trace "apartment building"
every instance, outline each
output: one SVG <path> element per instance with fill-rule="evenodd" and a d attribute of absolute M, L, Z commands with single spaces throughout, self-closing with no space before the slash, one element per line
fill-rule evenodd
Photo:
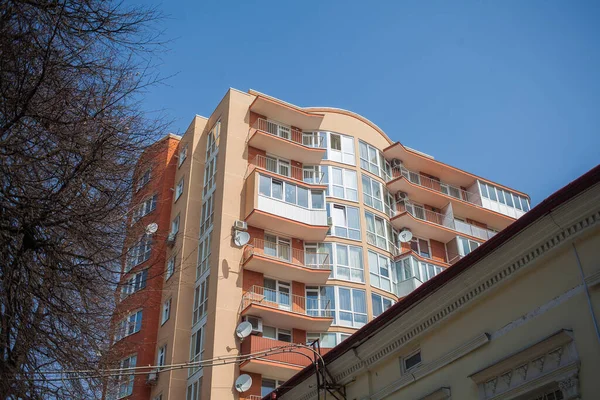
<path fill-rule="evenodd" d="M 153 212 L 130 225 L 136 233 L 156 221 L 158 230 L 143 237 L 151 243 L 148 251 L 164 258 L 159 302 L 148 314 L 161 315 L 154 337 L 142 333 L 146 317 L 145 307 L 141 307 L 141 329 L 115 341 L 117 345 L 145 340 L 154 341 L 154 346 L 125 354 L 124 365 L 148 365 L 145 360 L 154 357 L 154 365 L 170 365 L 251 354 L 291 343 L 308 343 L 317 339 L 324 354 L 427 281 L 451 266 L 529 210 L 528 195 L 442 163 L 428 155 L 394 142 L 372 122 L 357 114 L 336 108 L 301 108 L 252 90 L 247 93 L 230 89 L 209 118 L 196 116 L 178 143 L 169 181 L 165 180 L 155 189 L 166 195 Z M 119 398 L 152 399 L 260 399 L 312 362 L 301 351 L 250 358 L 240 362 L 222 362 L 212 367 L 164 368 L 147 376 L 122 375 L 118 380 Z M 129 282 L 134 272 L 143 270 L 151 263 L 128 249 L 122 281 Z M 240 342 L 234 330 L 244 319 L 252 324 L 254 333 Z M 239 394 L 233 385 L 240 373 L 252 377 L 252 387 Z M 130 315 L 137 310 L 119 304 L 119 313 Z M 154 297 L 144 287 L 134 294 L 143 298 Z M 138 207 L 144 199 L 134 195 L 132 208 Z"/>

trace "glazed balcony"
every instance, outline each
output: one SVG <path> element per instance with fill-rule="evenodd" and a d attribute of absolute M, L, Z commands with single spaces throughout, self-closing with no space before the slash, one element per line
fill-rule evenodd
<path fill-rule="evenodd" d="M 396 262 L 398 277 L 398 281 L 396 285 L 396 293 L 399 298 L 405 297 L 425 282 L 444 271 L 447 267 L 423 260 L 414 255 L 410 255 L 399 258 Z"/>
<path fill-rule="evenodd" d="M 244 268 L 261 273 L 268 276 L 282 280 L 290 281 L 297 281 L 312 285 L 320 285 L 325 284 L 329 277 L 331 270 L 331 266 L 328 253 L 309 252 L 302 249 L 297 249 L 293 248 L 288 244 L 279 244 L 258 239 L 255 239 L 244 248 L 242 263 Z"/>
<path fill-rule="evenodd" d="M 409 170 L 404 167 L 394 167 L 391 179 L 388 180 L 387 187 L 392 193 L 405 192 L 411 201 L 419 203 L 425 203 L 437 208 L 443 208 L 451 201 L 453 209 L 459 215 L 475 220 L 487 221 L 492 225 L 502 229 L 513 223 L 514 219 L 504 214 L 493 211 L 489 208 L 483 207 L 481 198 L 477 188 L 477 193 L 473 193 L 463 189 Z"/>
<path fill-rule="evenodd" d="M 240 366 L 240 371 L 248 373 L 255 373 L 285 381 L 290 378 L 302 369 L 312 363 L 314 354 L 311 350 L 300 348 L 292 348 L 293 344 L 287 342 L 253 335 L 250 336 L 241 343 L 241 354 L 242 356 L 268 350 L 279 347 L 289 347 L 286 352 L 279 353 L 251 359 L 243 362 Z"/>
<path fill-rule="evenodd" d="M 277 155 L 284 158 L 298 161 L 304 164 L 319 164 L 326 153 L 326 149 L 322 147 L 322 138 L 312 134 L 304 133 L 300 130 L 277 122 L 261 118 L 258 118 L 254 124 L 250 128 L 248 140 L 248 145 Z"/>
<path fill-rule="evenodd" d="M 245 196 L 245 221 L 250 225 L 261 229 L 274 230 L 286 236 L 298 238 L 307 241 L 320 241 L 324 239 L 329 228 L 327 224 L 327 213 L 325 207 L 324 187 L 306 184 L 289 179 L 282 179 L 277 175 L 272 173 L 254 169 L 246 179 Z"/>
<path fill-rule="evenodd" d="M 399 202 L 397 215 L 391 219 L 392 225 L 399 230 L 406 228 L 410 229 L 414 235 L 432 239 L 445 243 L 451 240 L 458 234 L 462 236 L 467 236 L 481 242 L 489 239 L 497 233 L 494 231 L 458 220 L 451 215 L 445 215 L 425 209 L 421 207 L 417 207 L 409 203 Z"/>
<path fill-rule="evenodd" d="M 299 167 L 287 164 L 288 165 L 283 165 L 275 159 L 261 155 L 257 155 L 254 159 L 250 161 L 245 178 L 247 178 L 255 169 L 259 169 L 283 177 L 281 178 L 289 179 L 306 184 L 317 185 L 321 185 L 324 174 L 324 172 L 306 171 Z M 328 188 L 324 184 L 323 189 Z"/>
<path fill-rule="evenodd" d="M 300 328 L 310 332 L 317 332 L 326 331 L 332 323 L 334 314 L 331 308 L 329 300 L 321 299 L 310 299 L 287 292 L 274 290 L 259 286 L 254 285 L 243 295 L 241 307 L 242 309 L 241 315 L 250 315 L 262 318 L 264 325 L 275 326 L 286 329 Z"/>

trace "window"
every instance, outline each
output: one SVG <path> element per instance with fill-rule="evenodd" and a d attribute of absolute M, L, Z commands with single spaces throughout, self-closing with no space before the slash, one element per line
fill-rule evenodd
<path fill-rule="evenodd" d="M 263 337 L 290 343 L 292 342 L 292 331 L 269 326 L 263 326 Z"/>
<path fill-rule="evenodd" d="M 197 331 L 192 334 L 191 343 L 190 358 L 190 362 L 197 362 L 201 360 L 203 356 L 204 350 L 204 326 Z M 190 374 L 192 374 L 199 368 L 190 368 Z"/>
<path fill-rule="evenodd" d="M 194 297 L 193 320 L 193 326 L 199 321 L 206 315 L 208 307 L 208 302 L 207 304 L 208 297 L 208 293 L 209 275 L 195 288 Z"/>
<path fill-rule="evenodd" d="M 326 159 L 343 163 L 353 165 L 355 165 L 354 137 L 328 132 L 322 132 L 322 134 L 327 140 L 327 150 Z"/>
<path fill-rule="evenodd" d="M 267 124 L 267 132 L 273 135 L 281 137 L 285 139 L 290 140 L 291 136 L 291 130 L 289 126 L 286 126 L 274 121 L 268 119 Z"/>
<path fill-rule="evenodd" d="M 171 257 L 167 262 L 166 272 L 165 276 L 165 280 L 167 280 L 173 275 L 175 266 L 175 257 Z"/>
<path fill-rule="evenodd" d="M 327 167 L 330 172 L 327 176 L 331 178 L 328 183 L 330 196 L 353 201 L 358 201 L 357 180 L 357 175 L 355 171 L 342 168 L 332 167 Z"/>
<path fill-rule="evenodd" d="M 153 398 L 153 400 L 163 400 L 163 398 L 162 393 L 158 395 Z"/>
<path fill-rule="evenodd" d="M 321 147 L 321 139 L 319 136 L 318 132 L 303 132 L 302 139 L 302 144 L 309 147 L 313 147 L 317 148 Z"/>
<path fill-rule="evenodd" d="M 172 222 L 171 227 L 171 234 L 177 234 L 179 230 L 180 220 L 180 215 L 178 214 Z"/>
<path fill-rule="evenodd" d="M 462 257 L 468 254 L 474 250 L 478 247 L 479 247 L 479 243 L 475 241 L 471 240 L 461 237 L 457 237 L 459 249 L 459 253 Z"/>
<path fill-rule="evenodd" d="M 361 168 L 385 179 L 386 181 L 390 179 L 391 175 L 391 166 L 385 159 L 380 151 L 376 148 L 362 141 L 359 141 L 359 151 Z"/>
<path fill-rule="evenodd" d="M 142 322 L 142 310 L 138 311 L 130 314 L 117 325 L 116 330 L 114 341 L 117 342 L 123 338 L 133 334 L 140 331 Z"/>
<path fill-rule="evenodd" d="M 365 291 L 363 290 L 341 287 L 337 287 L 339 301 L 337 302 L 338 306 L 336 310 L 337 316 L 336 320 L 338 324 L 345 326 L 357 327 L 361 327 L 366 324 L 367 320 L 366 302 Z"/>
<path fill-rule="evenodd" d="M 423 282 L 427 281 L 444 270 L 444 268 L 428 263 L 420 261 L 413 257 L 407 257 L 400 260 L 395 263 L 396 267 L 396 274 L 398 281 L 403 281 L 408 279 L 415 278 Z"/>
<path fill-rule="evenodd" d="M 151 169 L 150 168 L 146 170 L 145 170 L 143 174 L 139 177 L 137 182 L 136 191 L 138 191 L 150 181 L 151 177 Z"/>
<path fill-rule="evenodd" d="M 365 211 L 365 216 L 367 227 L 366 226 L 367 234 L 367 242 L 380 248 L 394 253 L 396 245 L 394 243 L 395 236 L 397 236 L 390 223 L 386 220 L 369 212 Z"/>
<path fill-rule="evenodd" d="M 188 144 L 187 144 L 180 150 L 178 160 L 178 167 L 180 167 L 183 163 L 187 157 Z"/>
<path fill-rule="evenodd" d="M 335 286 L 306 286 L 306 309 L 307 315 L 313 316 L 330 317 L 335 317 Z"/>
<path fill-rule="evenodd" d="M 279 180 L 265 175 L 259 175 L 259 192 L 261 195 L 277 199 L 292 204 L 311 209 L 325 209 L 325 199 L 323 190 L 309 190 L 308 188 Z"/>
<path fill-rule="evenodd" d="M 171 302 L 171 298 L 169 299 L 163 303 L 162 310 L 162 316 L 161 325 L 163 325 L 170 317 Z"/>
<path fill-rule="evenodd" d="M 323 181 L 324 174 L 321 170 L 321 166 L 303 166 L 303 182 L 313 184 L 321 184 Z M 325 171 L 328 167 L 324 167 L 323 170 Z"/>
<path fill-rule="evenodd" d="M 339 342 L 337 339 L 336 333 L 310 333 L 310 331 L 307 335 L 307 345 L 311 345 L 315 340 L 319 340 L 320 346 L 322 348 L 332 348 L 336 346 Z"/>
<path fill-rule="evenodd" d="M 125 298 L 134 293 L 146 287 L 146 285 L 148 270 L 146 269 L 137 273 L 126 281 L 121 288 L 121 300 L 125 299 Z"/>
<path fill-rule="evenodd" d="M 160 367 L 165 365 L 167 345 L 165 344 L 159 348 L 157 356 L 157 366 L 159 366 Z"/>
<path fill-rule="evenodd" d="M 291 286 L 289 282 L 286 282 L 268 278 L 264 278 L 264 287 L 263 291 L 265 300 L 271 303 L 277 304 L 279 308 L 285 309 L 289 309 L 291 306 Z"/>
<path fill-rule="evenodd" d="M 264 238 L 264 251 L 265 255 L 283 260 L 288 262 L 292 262 L 292 251 L 291 240 L 287 238 L 279 237 L 275 235 L 265 233 Z"/>
<path fill-rule="evenodd" d="M 210 245 L 211 247 L 212 230 L 200 243 L 198 249 L 198 255 L 196 275 L 197 280 L 203 276 L 205 272 L 209 270 L 209 259 L 211 252 Z"/>
<path fill-rule="evenodd" d="M 431 258 L 430 245 L 428 240 L 419 238 L 413 236 L 413 237 L 410 243 L 411 249 L 418 254 L 423 257 L 427 258 Z"/>
<path fill-rule="evenodd" d="M 364 270 L 362 254 L 362 248 L 338 243 L 331 244 L 335 246 L 334 260 L 335 264 L 334 276 L 339 279 L 343 279 L 351 281 L 364 282 Z"/>
<path fill-rule="evenodd" d="M 529 201 L 527 198 L 510 192 L 486 183 L 479 181 L 479 185 L 482 197 L 492 201 L 498 202 L 507 206 L 526 212 L 530 210 Z"/>
<path fill-rule="evenodd" d="M 387 291 L 392 292 L 393 284 L 395 284 L 395 271 L 393 271 L 394 267 L 389 258 L 369 250 L 368 258 L 370 275 L 370 281 L 371 285 Z"/>
<path fill-rule="evenodd" d="M 201 392 L 201 383 L 202 377 L 187 387 L 186 400 L 200 400 Z"/>
<path fill-rule="evenodd" d="M 329 235 L 347 238 L 355 240 L 361 240 L 360 224 L 359 209 L 355 207 L 345 206 L 346 205 L 331 204 L 328 209 L 332 222 Z"/>
<path fill-rule="evenodd" d="M 133 390 L 134 378 L 134 374 L 130 373 L 130 368 L 135 368 L 137 360 L 137 355 L 133 355 L 121 360 L 119 364 L 119 368 L 122 372 L 116 377 L 116 381 L 115 385 L 116 389 L 116 394 L 118 399 L 131 395 Z"/>
<path fill-rule="evenodd" d="M 176 202 L 181 195 L 182 195 L 184 188 L 184 179 L 183 176 L 177 184 L 175 190 L 175 200 Z"/>
<path fill-rule="evenodd" d="M 211 228 L 213 224 L 214 216 L 214 192 L 209 195 L 209 197 L 205 199 L 203 203 L 201 212 L 200 229 L 200 234 L 201 236 Z"/>
<path fill-rule="evenodd" d="M 124 271 L 126 273 L 130 271 L 133 267 L 138 265 L 148 260 L 150 256 L 151 252 L 152 244 L 152 238 L 148 235 L 144 235 L 140 241 L 136 244 L 128 249 L 126 260 L 126 263 Z"/>
<path fill-rule="evenodd" d="M 267 170 L 283 176 L 290 176 L 291 172 L 290 161 L 271 156 L 266 156 L 265 158 L 266 166 L 265 164 Z"/>
<path fill-rule="evenodd" d="M 209 159 L 218 152 L 220 133 L 220 129 L 221 123 L 220 118 L 215 124 L 211 130 L 207 135 L 206 159 L 207 160 Z"/>
<path fill-rule="evenodd" d="M 403 372 L 407 372 L 421 365 L 421 352 L 422 351 L 418 350 L 417 351 L 407 356 L 402 358 L 402 362 Z"/>
<path fill-rule="evenodd" d="M 388 309 L 393 305 L 393 300 L 379 295 L 373 292 L 371 295 L 372 300 L 373 312 L 373 318 L 378 316 Z"/>
<path fill-rule="evenodd" d="M 362 175 L 363 193 L 363 200 L 366 205 L 374 208 L 378 210 L 383 211 L 383 192 L 381 183 L 364 174 Z"/>
<path fill-rule="evenodd" d="M 133 212 L 131 224 L 133 224 L 156 209 L 158 195 L 156 194 L 151 197 L 147 199 L 135 208 Z"/>
<path fill-rule="evenodd" d="M 262 378 L 261 383 L 261 398 L 265 396 L 266 396 L 272 392 L 284 382 L 273 379 Z"/>
<path fill-rule="evenodd" d="M 215 156 L 206 161 L 204 176 L 203 195 L 206 195 L 209 191 L 215 187 L 216 179 L 215 181 L 216 175 L 216 165 L 217 157 Z"/>

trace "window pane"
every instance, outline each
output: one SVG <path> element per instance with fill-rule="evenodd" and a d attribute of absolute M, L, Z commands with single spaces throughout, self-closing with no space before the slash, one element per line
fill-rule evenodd
<path fill-rule="evenodd" d="M 308 208 L 308 189 L 298 186 L 297 189 L 297 204 L 300 206 Z"/>
<path fill-rule="evenodd" d="M 360 224 L 359 213 L 357 208 L 349 207 L 347 208 L 348 218 L 348 227 L 358 229 L 360 229 Z"/>
<path fill-rule="evenodd" d="M 332 183 L 338 185 L 343 185 L 342 170 L 343 169 L 337 168 L 332 168 Z"/>
<path fill-rule="evenodd" d="M 373 314 L 374 318 L 375 317 L 379 315 L 383 312 L 381 301 L 381 297 L 379 295 L 373 294 L 372 294 Z"/>
<path fill-rule="evenodd" d="M 334 134 L 330 134 L 330 146 L 332 150 L 336 150 L 341 151 L 341 139 L 340 135 Z"/>
<path fill-rule="evenodd" d="M 313 209 L 323 209 L 324 207 L 324 195 L 323 191 L 318 191 L 312 190 L 311 193 L 311 204 Z"/>
<path fill-rule="evenodd" d="M 348 266 L 349 265 L 348 260 L 348 251 L 347 247 L 339 244 L 336 245 L 337 252 L 336 250 L 337 260 L 337 264 L 340 265 Z"/>
<path fill-rule="evenodd" d="M 285 189 L 285 201 L 289 203 L 295 204 L 296 202 L 296 187 L 295 185 L 287 184 L 286 182 Z"/>
<path fill-rule="evenodd" d="M 272 183 L 272 195 L 274 198 L 283 199 L 283 184 L 282 182 L 273 180 Z"/>

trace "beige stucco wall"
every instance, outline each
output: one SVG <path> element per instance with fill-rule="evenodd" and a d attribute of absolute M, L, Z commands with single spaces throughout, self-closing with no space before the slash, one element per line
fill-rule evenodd
<path fill-rule="evenodd" d="M 573 330 L 574 340 L 581 362 L 579 380 L 583 399 L 595 399 L 600 391 L 600 381 L 597 377 L 600 369 L 600 345 L 596 337 L 585 293 L 583 290 L 560 304 L 557 297 L 582 284 L 572 247 L 567 242 L 559 250 L 542 258 L 508 284 L 504 284 L 492 294 L 483 298 L 467 310 L 458 314 L 404 350 L 347 386 L 349 399 L 367 398 L 401 377 L 400 356 L 420 347 L 424 365 L 430 363 L 482 333 L 491 334 L 490 342 L 462 358 L 386 397 L 386 399 L 418 399 L 442 387 L 450 387 L 453 399 L 479 399 L 477 386 L 468 376 L 542 340 L 561 329 Z M 597 262 L 600 245 L 600 226 L 575 241 L 587 277 L 600 271 L 600 266 Z M 596 310 L 596 318 L 600 318 L 600 284 L 591 289 L 592 300 Z M 511 323 L 516 323 L 514 328 L 504 328 Z"/>

